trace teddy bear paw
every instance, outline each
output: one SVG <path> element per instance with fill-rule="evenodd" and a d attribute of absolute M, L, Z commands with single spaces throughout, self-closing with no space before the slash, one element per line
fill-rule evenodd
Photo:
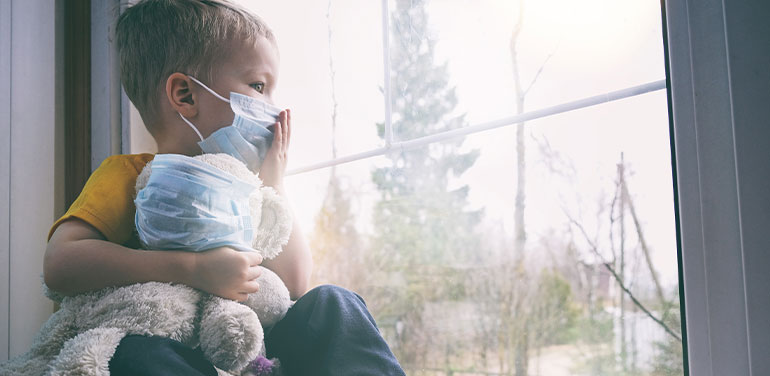
<path fill-rule="evenodd" d="M 233 301 L 220 298 L 213 298 L 205 307 L 200 326 L 200 346 L 207 358 L 218 368 L 228 371 L 238 371 L 247 366 L 249 362 L 257 357 L 262 349 L 264 336 L 261 324 L 255 312 L 245 306 Z"/>

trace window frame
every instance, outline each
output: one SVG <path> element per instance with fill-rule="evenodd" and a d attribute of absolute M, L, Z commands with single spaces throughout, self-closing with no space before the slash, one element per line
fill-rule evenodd
<path fill-rule="evenodd" d="M 764 20 L 770 15 L 770 9 L 758 1 L 690 0 L 671 0 L 663 3 L 669 90 L 669 98 L 678 229 L 680 266 L 680 285 L 685 330 L 685 369 L 692 375 L 761 375 L 770 365 L 770 326 L 765 319 L 770 313 L 770 302 L 766 289 L 770 284 L 770 276 L 764 271 L 770 264 L 767 251 L 770 241 L 763 233 L 770 224 L 770 200 L 765 189 L 770 179 L 770 150 L 761 142 L 770 140 L 770 131 L 766 125 L 770 110 L 757 94 L 767 90 L 761 83 L 770 83 L 770 71 L 755 69 L 770 61 L 770 29 Z"/>
<path fill-rule="evenodd" d="M 63 205 L 63 112 L 63 71 L 61 67 L 61 54 L 63 9 L 60 3 L 9 0 L 0 2 L 0 362 L 23 353 L 29 349 L 38 330 L 52 312 L 53 304 L 41 291 L 42 258 L 46 241 L 45 235 L 58 211 Z"/>

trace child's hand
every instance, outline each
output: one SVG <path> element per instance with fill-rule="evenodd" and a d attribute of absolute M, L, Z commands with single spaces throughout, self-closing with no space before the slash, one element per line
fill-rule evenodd
<path fill-rule="evenodd" d="M 194 263 L 187 285 L 227 299 L 242 301 L 246 300 L 248 294 L 258 292 L 259 286 L 256 280 L 262 273 L 258 267 L 262 260 L 262 256 L 255 252 L 240 252 L 228 247 L 220 247 L 195 254 Z"/>
<path fill-rule="evenodd" d="M 283 190 L 283 179 L 287 163 L 288 151 L 291 134 L 291 114 L 289 109 L 280 112 L 279 118 L 279 122 L 276 122 L 273 128 L 274 137 L 270 148 L 267 152 L 258 174 L 264 185 L 272 187 L 279 191 Z"/>

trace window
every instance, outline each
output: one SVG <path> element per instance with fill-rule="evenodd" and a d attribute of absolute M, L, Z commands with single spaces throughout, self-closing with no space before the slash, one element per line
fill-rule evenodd
<path fill-rule="evenodd" d="M 332 0 L 325 2 L 245 4 L 262 16 L 276 32 L 281 50 L 281 74 L 276 103 L 293 109 L 294 126 L 288 187 L 291 201 L 315 252 L 315 283 L 334 283 L 361 293 L 407 374 L 683 375 L 673 196 L 660 10 L 658 2 L 572 1 L 466 1 L 456 0 L 363 2 L 351 0 Z"/>

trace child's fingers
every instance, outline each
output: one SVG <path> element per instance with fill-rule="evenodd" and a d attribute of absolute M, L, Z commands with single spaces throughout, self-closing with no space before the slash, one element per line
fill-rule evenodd
<path fill-rule="evenodd" d="M 261 275 L 261 269 L 258 267 L 250 267 L 247 272 L 246 275 L 246 280 L 250 281 L 258 279 Z"/>
<path fill-rule="evenodd" d="M 290 145 L 291 139 L 291 133 L 292 129 L 291 122 L 291 111 L 292 110 L 288 109 L 286 110 L 287 114 L 287 136 L 285 141 L 286 147 L 287 152 L 288 150 Z"/>
<path fill-rule="evenodd" d="M 274 137 L 273 144 L 271 148 L 276 148 L 280 153 L 280 148 L 282 147 L 283 139 L 283 134 L 281 122 L 276 122 L 274 126 Z"/>
<path fill-rule="evenodd" d="M 255 293 L 259 290 L 259 283 L 255 280 L 254 280 L 246 282 L 243 286 L 243 290 L 241 292 L 246 294 Z"/>
<path fill-rule="evenodd" d="M 283 112 L 282 110 L 279 117 L 280 122 L 282 125 L 281 131 L 282 133 L 282 137 L 283 143 L 282 143 L 280 152 L 283 156 L 286 152 L 286 144 L 288 140 L 287 136 L 288 124 L 288 113 L 285 109 Z"/>
<path fill-rule="evenodd" d="M 243 255 L 244 255 L 248 258 L 249 266 L 255 267 L 253 266 L 258 266 L 263 261 L 263 257 L 259 254 L 255 252 L 244 252 Z"/>

